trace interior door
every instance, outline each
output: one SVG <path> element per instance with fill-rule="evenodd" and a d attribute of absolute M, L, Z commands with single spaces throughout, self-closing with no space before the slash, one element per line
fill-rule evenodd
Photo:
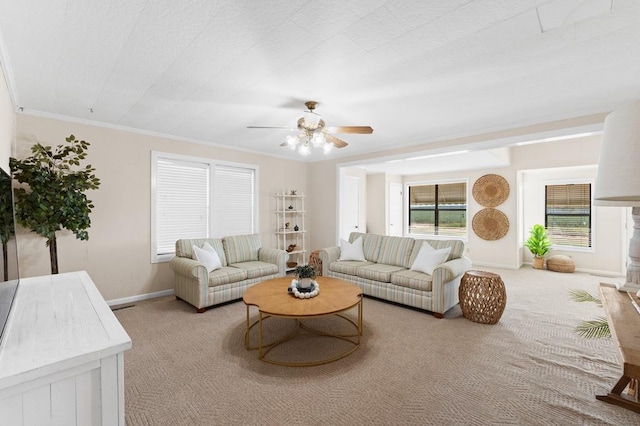
<path fill-rule="evenodd" d="M 400 183 L 392 183 L 389 184 L 389 220 L 388 235 L 402 237 L 403 235 L 403 185 Z"/>
<path fill-rule="evenodd" d="M 343 183 L 341 193 L 341 203 L 340 238 L 347 240 L 351 232 L 361 232 L 359 220 L 360 214 L 360 178 L 353 176 L 343 176 L 342 183 Z"/>

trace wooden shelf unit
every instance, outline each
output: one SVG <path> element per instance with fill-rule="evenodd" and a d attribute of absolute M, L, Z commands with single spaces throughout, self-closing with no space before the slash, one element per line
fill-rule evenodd
<path fill-rule="evenodd" d="M 307 234 L 305 222 L 306 213 L 305 206 L 305 195 L 291 195 L 287 193 L 279 193 L 274 196 L 276 200 L 276 206 L 274 212 L 276 215 L 276 227 L 275 234 L 277 241 L 277 248 L 287 250 L 290 245 L 295 244 L 296 248 L 289 252 L 289 257 L 288 262 L 296 262 L 298 266 L 306 264 L 306 246 Z M 293 270 L 295 267 L 287 267 L 287 271 Z M 297 232 L 295 229 L 296 225 L 298 228 Z"/>

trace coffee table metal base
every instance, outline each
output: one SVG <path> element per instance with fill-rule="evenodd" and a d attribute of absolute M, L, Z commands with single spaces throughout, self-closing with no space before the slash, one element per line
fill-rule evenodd
<path fill-rule="evenodd" d="M 304 324 L 304 319 L 266 314 L 258 310 L 258 318 L 252 322 L 250 318 L 250 305 L 246 306 L 247 312 L 246 321 L 245 346 L 247 350 L 257 350 L 259 359 L 265 362 L 277 365 L 286 366 L 295 366 L 300 367 L 315 366 L 333 362 L 343 358 L 354 352 L 359 347 L 362 334 L 362 297 L 357 304 L 358 313 L 356 321 L 339 313 L 326 314 L 329 315 L 335 315 L 353 326 L 355 330 L 355 334 L 335 334 L 315 329 Z M 290 362 L 271 359 L 266 357 L 269 352 L 280 345 L 293 339 L 314 336 L 338 339 L 348 342 L 352 345 L 348 350 L 326 359 L 309 362 Z M 272 317 L 289 318 L 295 320 L 297 324 L 293 332 L 288 335 L 270 343 L 264 343 L 264 337 L 263 322 L 267 319 Z M 250 346 L 250 335 L 251 331 L 256 325 L 258 329 L 258 346 Z"/>

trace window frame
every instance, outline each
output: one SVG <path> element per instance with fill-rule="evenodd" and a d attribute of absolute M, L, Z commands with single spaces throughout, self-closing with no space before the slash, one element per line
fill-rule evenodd
<path fill-rule="evenodd" d="M 469 213 L 469 198 L 470 194 L 469 189 L 469 178 L 453 178 L 451 179 L 444 179 L 421 181 L 415 181 L 405 182 L 404 187 L 404 211 L 406 215 L 403 228 L 403 235 L 418 239 L 459 239 L 463 241 L 468 241 L 469 235 L 470 220 Z M 465 231 L 464 235 L 421 234 L 412 234 L 409 232 L 410 226 L 410 188 L 414 186 L 454 184 L 456 183 L 464 183 L 465 185 Z"/>
<path fill-rule="evenodd" d="M 248 169 L 253 171 L 253 206 L 252 223 L 253 233 L 259 233 L 259 166 L 251 164 L 225 161 L 210 158 L 193 156 L 157 151 L 151 151 L 151 162 L 151 240 L 150 244 L 151 260 L 151 264 L 167 262 L 175 256 L 175 252 L 163 254 L 158 254 L 157 246 L 158 242 L 156 234 L 156 226 L 158 221 L 156 208 L 157 198 L 157 165 L 159 159 L 166 159 L 181 162 L 206 164 L 209 170 L 209 194 L 208 231 L 207 238 L 221 238 L 229 234 L 224 231 L 224 227 L 220 227 L 216 228 L 216 224 L 214 220 L 215 182 L 216 176 L 215 167 L 239 168 Z"/>
<path fill-rule="evenodd" d="M 595 252 L 596 242 L 596 229 L 597 225 L 596 214 L 596 210 L 594 207 L 594 188 L 595 180 L 591 178 L 569 178 L 571 179 L 549 180 L 543 182 L 544 186 L 543 191 L 543 217 L 545 229 L 547 229 L 547 186 L 572 185 L 590 184 L 590 223 L 591 243 L 590 247 L 582 247 L 555 243 L 552 236 L 549 237 L 552 239 L 552 249 L 556 250 L 580 252 Z"/>

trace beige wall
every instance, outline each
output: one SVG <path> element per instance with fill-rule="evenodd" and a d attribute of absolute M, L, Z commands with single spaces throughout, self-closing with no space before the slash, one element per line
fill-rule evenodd
<path fill-rule="evenodd" d="M 17 157 L 27 156 L 31 145 L 36 142 L 58 146 L 70 134 L 90 142 L 88 162 L 96 168 L 96 174 L 101 180 L 100 189 L 87 193 L 95 205 L 88 241 L 79 241 L 69 232 L 60 232 L 58 244 L 59 271 L 87 270 L 105 298 L 111 300 L 172 289 L 172 273 L 166 263 L 152 264 L 150 250 L 150 167 L 152 150 L 258 165 L 260 177 L 259 188 L 259 203 L 260 209 L 259 228 L 263 245 L 275 248 L 275 192 L 294 187 L 308 195 L 306 163 L 280 159 L 273 157 L 113 129 L 19 114 L 17 118 Z M 21 277 L 50 274 L 48 251 L 42 237 L 22 229 L 18 231 Z M 310 210 L 309 217 L 313 223 L 314 212 Z"/>
<path fill-rule="evenodd" d="M 15 115 L 2 68 L 0 68 L 0 165 L 5 171 L 9 171 L 9 157 L 12 156 L 15 138 Z"/>
<path fill-rule="evenodd" d="M 387 189 L 386 174 L 382 173 L 367 175 L 366 184 L 367 197 L 366 212 L 366 218 L 367 232 L 377 234 L 386 234 L 387 230 L 386 226 L 387 220 L 387 210 L 386 206 L 388 205 Z"/>

